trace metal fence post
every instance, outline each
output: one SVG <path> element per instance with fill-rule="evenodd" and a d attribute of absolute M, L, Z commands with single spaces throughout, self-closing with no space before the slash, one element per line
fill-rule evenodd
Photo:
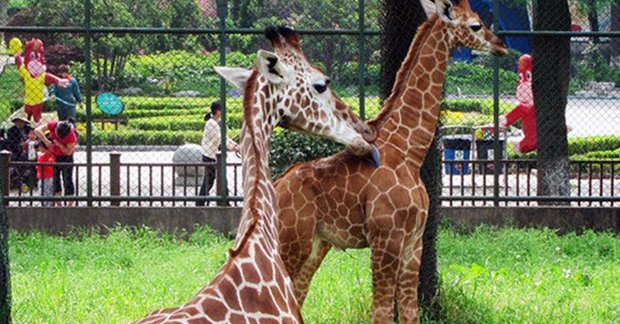
<path fill-rule="evenodd" d="M 91 40 L 92 36 L 91 31 L 91 17 L 92 13 L 91 0 L 85 0 L 85 20 L 84 20 L 86 32 L 85 33 L 85 42 L 84 46 L 85 56 L 85 74 L 86 84 L 85 91 L 86 97 L 85 101 L 86 105 L 86 141 L 87 139 L 86 148 L 86 160 L 87 166 L 86 173 L 87 187 L 86 191 L 87 197 L 87 206 L 92 207 L 93 205 L 93 197 L 92 190 L 93 186 L 92 169 L 92 124 L 91 87 L 92 83 L 91 68 Z"/>
<path fill-rule="evenodd" d="M 10 184 L 10 172 L 9 172 L 11 152 L 4 150 L 0 152 L 1 178 L 2 176 L 2 195 L 5 197 L 9 196 Z M 3 204 L 8 207 L 8 201 L 4 198 Z"/>
<path fill-rule="evenodd" d="M 221 156 L 218 155 L 217 160 L 217 187 L 216 192 L 222 199 L 219 204 L 226 205 L 228 199 L 227 195 L 226 166 L 226 148 L 227 138 L 226 115 L 227 110 L 226 105 L 226 83 L 224 79 L 220 77 L 220 100 L 222 107 L 221 114 Z M 220 21 L 219 25 L 220 33 L 220 45 L 219 49 L 220 55 L 220 66 L 226 66 L 226 49 L 227 45 L 226 22 L 228 9 L 227 4 L 228 0 L 218 0 L 218 14 Z M 222 163 L 222 156 L 224 157 Z"/>
<path fill-rule="evenodd" d="M 494 122 L 493 133 L 493 137 L 494 141 L 493 145 L 494 155 L 494 178 L 493 195 L 494 207 L 499 207 L 499 194 L 500 188 L 499 184 L 500 158 L 501 154 L 497 154 L 500 152 L 499 145 L 499 90 L 499 59 L 494 56 L 493 59 L 493 118 Z M 499 0 L 494 0 L 493 5 L 493 32 L 497 35 L 499 31 Z"/>
<path fill-rule="evenodd" d="M 216 195 L 223 198 L 227 195 L 227 191 L 225 185 L 226 181 L 225 176 L 226 178 L 226 173 L 221 172 L 223 166 L 225 171 L 226 164 L 226 160 L 223 156 L 221 152 L 216 154 Z M 225 206 L 227 201 L 221 200 L 216 203 L 217 206 Z"/>
<path fill-rule="evenodd" d="M 364 16 L 365 0 L 359 0 L 358 12 L 359 26 L 359 49 L 358 53 L 359 57 L 358 71 L 359 85 L 359 116 L 364 120 L 366 119 L 365 112 L 365 55 L 365 33 L 364 35 L 365 27 L 365 14 Z"/>
<path fill-rule="evenodd" d="M 117 152 L 111 152 L 110 155 L 110 196 L 120 196 L 120 161 L 121 153 Z M 116 200 L 112 200 L 110 204 L 113 206 L 119 206 L 121 201 Z"/>

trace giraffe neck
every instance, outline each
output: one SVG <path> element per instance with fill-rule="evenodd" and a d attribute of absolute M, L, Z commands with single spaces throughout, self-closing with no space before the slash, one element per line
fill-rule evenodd
<path fill-rule="evenodd" d="M 279 121 L 279 117 L 276 110 L 277 98 L 266 95 L 275 93 L 273 88 L 263 88 L 263 94 L 246 88 L 246 92 L 253 98 L 247 98 L 243 101 L 249 103 L 244 109 L 244 123 L 241 136 L 242 140 L 241 151 L 243 158 L 242 166 L 243 188 L 246 197 L 244 201 L 244 212 L 239 227 L 236 246 L 233 252 L 239 249 L 246 241 L 252 239 L 254 231 L 259 231 L 265 239 L 264 242 L 268 249 L 276 253 L 279 243 L 276 229 L 277 219 L 275 195 L 269 164 L 270 137 Z"/>
<path fill-rule="evenodd" d="M 417 165 L 421 165 L 433 138 L 438 119 L 445 73 L 449 59 L 450 50 L 448 33 L 444 22 L 435 15 L 420 27 L 399 72 L 391 95 L 386 101 L 383 109 L 372 123 L 380 127 L 379 140 L 385 143 L 399 143 L 397 150 L 406 156 L 412 156 Z"/>

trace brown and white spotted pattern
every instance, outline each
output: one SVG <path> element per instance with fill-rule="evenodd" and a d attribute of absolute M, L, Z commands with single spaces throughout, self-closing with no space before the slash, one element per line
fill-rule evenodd
<path fill-rule="evenodd" d="M 244 124 L 241 137 L 243 184 L 245 196 L 242 218 L 234 248 L 229 253 L 229 258 L 212 281 L 190 301 L 181 307 L 162 309 L 150 314 L 138 323 L 302 323 L 300 308 L 293 293 L 291 280 L 280 257 L 277 224 L 277 204 L 268 163 L 271 133 L 277 124 L 322 136 L 344 144 L 352 152 L 359 155 L 369 154 L 371 147 L 363 138 L 372 134 L 367 126 L 332 94 L 327 77 L 310 65 L 299 46 L 299 36 L 292 29 L 271 27 L 265 31 L 276 52 L 258 51 L 257 67 L 251 71 L 235 68 L 217 68 L 218 73 L 244 91 Z"/>
<path fill-rule="evenodd" d="M 433 137 L 438 118 L 445 71 L 449 60 L 450 50 L 456 46 L 464 46 L 497 54 L 504 54 L 508 51 L 499 38 L 486 28 L 465 0 L 455 6 L 448 0 L 436 0 L 437 13 L 421 26 L 398 73 L 392 93 L 378 116 L 368 123 L 379 132 L 375 142 L 380 152 L 382 165 L 376 169 L 367 162 L 343 152 L 330 157 L 294 166 L 287 171 L 275 184 L 279 200 L 281 255 L 293 280 L 299 304 L 303 304 L 312 277 L 332 246 L 339 248 L 356 248 L 371 247 L 373 292 L 372 318 L 374 323 L 392 322 L 394 298 L 399 303 L 399 323 L 419 322 L 417 289 L 422 249 L 422 237 L 427 215 L 428 197 L 419 172 Z"/>

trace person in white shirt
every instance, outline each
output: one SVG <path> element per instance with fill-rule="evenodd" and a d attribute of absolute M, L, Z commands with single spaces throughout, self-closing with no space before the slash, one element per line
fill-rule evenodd
<path fill-rule="evenodd" d="M 219 101 L 216 101 L 211 104 L 210 112 L 205 115 L 205 124 L 203 136 L 201 144 L 203 157 L 202 156 L 202 161 L 210 164 L 206 166 L 205 176 L 202 183 L 199 194 L 201 196 L 207 196 L 214 184 L 216 173 L 216 167 L 214 163 L 221 144 L 221 130 L 220 126 L 221 112 L 221 105 Z M 227 138 L 226 145 L 228 150 L 238 152 L 240 151 L 240 146 L 233 141 Z M 205 206 L 206 200 L 198 200 L 195 206 Z"/>

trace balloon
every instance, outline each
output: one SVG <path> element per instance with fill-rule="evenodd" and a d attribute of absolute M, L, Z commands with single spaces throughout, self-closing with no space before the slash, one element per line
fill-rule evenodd
<path fill-rule="evenodd" d="M 9 53 L 12 55 L 14 55 L 22 52 L 22 48 L 23 46 L 21 40 L 18 38 L 12 38 L 9 43 Z"/>

